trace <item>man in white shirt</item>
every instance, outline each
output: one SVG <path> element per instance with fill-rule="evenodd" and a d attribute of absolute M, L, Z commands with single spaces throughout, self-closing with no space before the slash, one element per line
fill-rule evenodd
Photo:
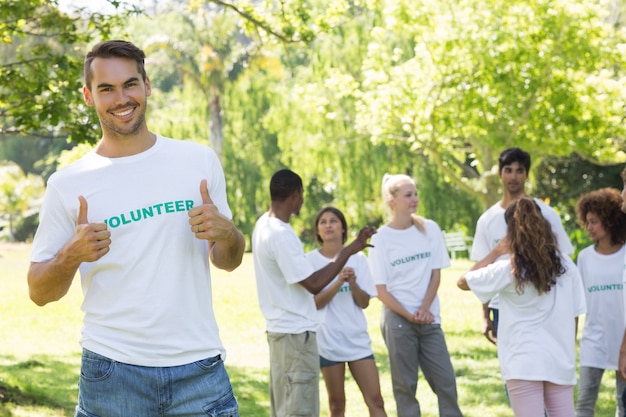
<path fill-rule="evenodd" d="M 231 220 L 232 214 L 227 202 L 224 173 L 215 152 L 204 145 L 162 137 L 150 131 L 146 122 L 146 109 L 152 86 L 144 68 L 145 53 L 128 41 L 112 40 L 99 43 L 86 55 L 84 96 L 86 104 L 94 108 L 100 121 L 102 136 L 95 149 L 70 166 L 56 172 L 49 179 L 32 248 L 28 282 L 31 300 L 41 306 L 59 299 L 66 294 L 79 270 L 84 297 L 81 345 L 83 349 L 76 416 L 118 416 L 179 415 L 194 416 L 219 415 L 238 416 L 238 405 L 223 363 L 225 356 L 213 310 L 209 261 L 218 268 L 231 271 L 240 265 L 246 242 Z"/>
<path fill-rule="evenodd" d="M 482 214 L 478 220 L 470 256 L 471 260 L 479 261 L 485 257 L 507 233 L 507 229 L 504 214 L 505 210 L 515 201 L 525 195 L 525 184 L 527 180 L 531 164 L 531 156 L 520 148 L 508 148 L 501 152 L 498 160 L 499 168 L 499 174 L 502 184 L 502 198 Z M 540 200 L 534 199 L 540 208 L 543 215 L 550 223 L 557 238 L 562 255 L 570 255 L 574 252 L 571 243 L 562 225 L 560 217 L 551 207 Z M 488 340 L 495 344 L 497 339 L 498 301 L 496 297 L 482 307 L 484 320 L 483 333 Z"/>
<path fill-rule="evenodd" d="M 306 259 L 303 245 L 289 223 L 291 215 L 298 215 L 303 202 L 303 186 L 301 178 L 291 170 L 283 169 L 273 175 L 270 182 L 271 205 L 269 210 L 258 219 L 252 235 L 252 248 L 259 304 L 266 321 L 266 329 L 270 355 L 270 417 L 279 417 L 293 415 L 313 417 L 319 417 L 319 383 L 320 363 L 315 332 L 318 324 L 318 315 L 313 296 L 322 290 L 341 270 L 350 256 L 366 248 L 368 239 L 376 232 L 371 226 L 361 229 L 357 238 L 341 250 L 334 260 L 316 272 Z"/>

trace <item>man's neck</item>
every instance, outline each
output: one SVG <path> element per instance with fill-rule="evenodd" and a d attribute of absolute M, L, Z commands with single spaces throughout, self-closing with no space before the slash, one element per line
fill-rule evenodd
<path fill-rule="evenodd" d="M 109 132 L 104 131 L 102 138 L 96 147 L 96 153 L 102 156 L 110 158 L 114 158 L 130 156 L 144 152 L 156 144 L 156 135 L 147 130 L 147 127 L 146 129 L 134 135 L 124 136 Z"/>
<path fill-rule="evenodd" d="M 521 198 L 522 197 L 526 196 L 526 193 L 511 194 L 507 192 L 504 192 L 502 198 L 500 201 L 500 204 L 502 208 L 506 209 L 515 201 Z"/>
<path fill-rule="evenodd" d="M 273 203 L 272 204 L 268 212 L 268 216 L 277 218 L 285 223 L 289 223 L 292 214 L 290 210 L 286 207 L 282 205 Z"/>

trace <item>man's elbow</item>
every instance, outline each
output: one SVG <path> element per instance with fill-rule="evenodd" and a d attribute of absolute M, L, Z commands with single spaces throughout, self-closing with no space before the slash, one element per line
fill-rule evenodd
<path fill-rule="evenodd" d="M 457 286 L 462 290 L 466 291 L 470 290 L 470 289 L 464 276 L 457 281 Z"/>
<path fill-rule="evenodd" d="M 65 294 L 65 293 L 60 294 L 56 296 L 50 296 L 49 294 L 45 294 L 40 291 L 36 291 L 32 286 L 29 289 L 29 296 L 32 302 L 36 304 L 37 306 L 42 307 L 49 303 L 60 300 Z"/>

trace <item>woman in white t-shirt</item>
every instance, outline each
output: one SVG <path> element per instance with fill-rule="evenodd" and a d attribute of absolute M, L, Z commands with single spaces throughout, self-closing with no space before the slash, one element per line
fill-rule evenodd
<path fill-rule="evenodd" d="M 611 188 L 605 188 L 582 195 L 577 202 L 576 209 L 578 222 L 587 232 L 594 244 L 580 251 L 577 262 L 585 290 L 587 308 L 580 346 L 578 397 L 576 408 L 576 417 L 593 417 L 604 370 L 615 370 L 616 392 L 616 417 L 624 417 L 624 409 L 621 399 L 626 384 L 617 371 L 621 337 L 625 325 L 624 314 L 622 277 L 624 266 L 626 231 L 626 214 L 621 211 L 622 199 L 619 191 Z"/>
<path fill-rule="evenodd" d="M 580 275 L 576 266 L 569 258 L 561 255 L 554 233 L 535 202 L 530 197 L 523 197 L 510 205 L 504 213 L 508 228 L 507 234 L 485 258 L 478 262 L 458 280 L 458 286 L 464 290 L 472 290 L 483 303 L 499 293 L 500 301 L 498 352 L 502 377 L 506 384 L 511 405 L 516 417 L 532 417 L 543 416 L 545 409 L 550 417 L 572 417 L 574 413 L 574 386 L 576 382 L 576 317 L 585 312 L 585 299 Z M 498 257 L 508 252 L 511 258 L 497 261 Z"/>
<path fill-rule="evenodd" d="M 456 378 L 441 326 L 439 300 L 437 294 L 441 276 L 441 269 L 450 266 L 450 261 L 442 232 L 435 222 L 415 215 L 418 204 L 417 188 L 412 178 L 406 175 L 391 175 L 385 174 L 382 186 L 383 198 L 390 210 L 391 218 L 371 239 L 372 247 L 368 251 L 368 260 L 379 298 L 384 305 L 381 318 L 381 328 L 389 356 L 394 398 L 396 403 L 398 417 L 413 417 L 421 415 L 420 404 L 416 397 L 419 370 L 421 370 L 438 399 L 439 415 L 449 417 L 463 417 L 457 399 Z"/>
<path fill-rule="evenodd" d="M 387 417 L 380 388 L 378 372 L 371 347 L 371 342 L 367 329 L 367 322 L 363 310 L 368 307 L 370 298 L 376 295 L 365 255 L 358 253 L 349 258 L 341 272 L 322 291 L 315 295 L 315 302 L 318 310 L 319 324 L 317 338 L 321 370 L 326 385 L 329 401 L 330 417 L 344 417 L 346 405 L 344 384 L 346 363 L 359 387 L 369 411 L 369 417 Z M 347 237 L 348 227 L 344 216 L 340 210 L 330 206 L 322 209 L 317 215 L 315 221 L 316 239 L 322 248 L 307 253 L 307 259 L 314 269 L 319 269 L 330 263 L 342 249 Z"/>

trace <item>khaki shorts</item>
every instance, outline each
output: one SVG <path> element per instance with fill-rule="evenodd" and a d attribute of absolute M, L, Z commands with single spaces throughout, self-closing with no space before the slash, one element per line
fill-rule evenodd
<path fill-rule="evenodd" d="M 300 334 L 291 334 L 267 332 L 270 355 L 270 401 L 271 417 L 288 416 L 292 415 L 303 416 L 319 417 L 319 381 L 320 365 L 315 332 L 308 331 Z"/>

